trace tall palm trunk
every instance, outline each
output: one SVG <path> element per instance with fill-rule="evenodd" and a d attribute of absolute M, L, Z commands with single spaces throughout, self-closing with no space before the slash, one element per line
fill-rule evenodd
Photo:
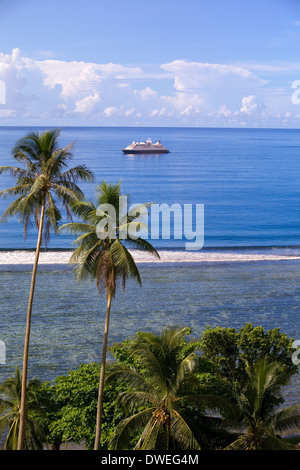
<path fill-rule="evenodd" d="M 105 325 L 103 341 L 102 357 L 101 364 L 101 368 L 99 385 L 98 398 L 97 412 L 96 427 L 96 434 L 95 439 L 94 450 L 99 450 L 100 446 L 101 432 L 102 421 L 103 401 L 103 395 L 105 376 L 106 359 L 109 327 L 110 313 L 112 296 L 109 291 L 107 298 L 107 307 Z"/>
<path fill-rule="evenodd" d="M 40 250 L 42 239 L 43 228 L 45 209 L 45 202 L 42 206 L 40 218 L 38 237 L 36 250 L 31 281 L 31 284 L 29 297 L 27 313 L 27 317 L 23 358 L 22 382 L 21 391 L 20 414 L 19 432 L 18 437 L 18 445 L 17 450 L 22 450 L 24 446 L 24 435 L 26 416 L 26 396 L 27 376 L 28 362 L 29 342 L 30 338 L 31 318 L 32 308 L 34 295 L 36 276 L 39 258 Z"/>

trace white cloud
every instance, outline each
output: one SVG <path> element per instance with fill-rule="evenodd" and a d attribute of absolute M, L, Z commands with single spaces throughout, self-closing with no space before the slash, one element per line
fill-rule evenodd
<path fill-rule="evenodd" d="M 187 117 L 188 116 L 192 117 L 210 115 L 228 117 L 232 114 L 231 109 L 237 108 L 245 94 L 245 90 L 256 90 L 264 85 L 265 81 L 256 76 L 253 72 L 243 67 L 239 66 L 224 64 L 215 64 L 191 62 L 183 60 L 177 60 L 167 64 L 160 66 L 165 70 L 173 74 L 173 86 L 175 90 L 174 94 L 165 95 L 161 98 L 164 102 L 177 111 L 179 116 Z"/>
<path fill-rule="evenodd" d="M 34 66 L 40 70 L 44 75 L 44 84 L 52 89 L 57 85 L 61 86 L 61 95 L 66 98 L 75 96 L 79 93 L 92 89 L 106 80 L 111 79 L 121 80 L 127 77 L 131 78 L 140 75 L 141 69 L 137 67 L 127 67 L 117 64 L 103 64 L 79 62 L 74 61 L 70 62 L 55 60 L 47 60 L 43 61 L 34 61 Z"/>
<path fill-rule="evenodd" d="M 256 97 L 253 95 L 251 95 L 247 97 L 243 97 L 242 102 L 242 106 L 240 110 L 242 112 L 248 114 L 253 113 L 251 112 L 257 108 Z"/>
<path fill-rule="evenodd" d="M 7 106 L 7 109 L 12 109 L 16 110 L 16 115 L 18 109 L 24 109 L 33 101 L 38 100 L 34 90 L 31 92 L 25 89 L 28 87 L 30 77 L 26 69 L 28 63 L 21 56 L 19 49 L 14 49 L 11 54 L 12 55 L 0 53 L 0 78 L 5 84 L 5 102 Z"/>
<path fill-rule="evenodd" d="M 9 54 L 0 53 L 0 79 L 6 84 L 6 112 L 2 111 L 2 116 L 14 116 L 22 118 L 26 115 L 37 117 L 42 115 L 66 117 L 97 114 L 106 108 L 105 115 L 110 114 L 112 108 L 120 106 L 109 102 L 112 96 L 116 95 L 116 89 L 120 92 L 128 87 L 124 80 L 139 78 L 142 74 L 142 70 L 138 67 L 131 67 L 110 63 L 106 64 L 88 63 L 81 61 L 65 61 L 49 59 L 45 60 L 37 60 L 22 56 L 20 50 L 16 48 Z M 106 95 L 106 106 L 101 105 L 103 91 Z M 129 117 L 133 112 L 129 111 Z"/>
<path fill-rule="evenodd" d="M 251 81 L 260 82 L 260 79 L 249 70 L 240 66 L 221 64 L 216 64 L 192 62 L 181 60 L 176 60 L 170 63 L 161 65 L 161 68 L 173 74 L 174 78 L 174 88 L 179 91 L 188 90 L 203 90 L 204 87 L 209 88 L 223 80 L 228 81 L 228 77 L 236 83 L 240 83 L 240 79 Z"/>
<path fill-rule="evenodd" d="M 142 116 L 141 115 L 136 109 L 137 108 L 132 108 L 126 109 L 122 104 L 119 108 L 112 106 L 105 108 L 103 112 L 103 115 L 107 117 L 115 116 L 122 117 L 138 116 Z"/>
<path fill-rule="evenodd" d="M 96 105 L 101 99 L 100 94 L 96 91 L 91 95 L 87 96 L 76 102 L 75 112 L 86 114 L 91 114 L 93 111 Z"/>
<path fill-rule="evenodd" d="M 155 97 L 159 94 L 148 86 L 144 89 L 140 90 L 134 90 L 134 94 L 139 95 L 143 100 Z"/>
<path fill-rule="evenodd" d="M 177 113 L 182 116 L 196 114 L 200 113 L 203 105 L 203 99 L 200 95 L 181 92 L 177 92 L 175 95 L 167 96 L 162 96 L 162 101 L 173 110 L 178 112 Z"/>
<path fill-rule="evenodd" d="M 65 98 L 72 97 L 77 97 L 79 93 L 85 92 L 86 90 L 90 88 L 90 84 L 100 83 L 101 78 L 97 73 L 95 65 L 89 64 L 85 64 L 78 62 L 63 62 L 51 60 L 47 60 L 45 61 L 35 62 L 35 67 L 43 73 L 44 77 L 43 84 L 52 89 L 58 85 L 61 89 L 61 96 Z"/>
<path fill-rule="evenodd" d="M 63 123 L 76 123 L 76 120 L 84 119 L 86 123 L 100 123 L 150 125 L 154 122 L 158 125 L 179 125 L 183 123 L 193 125 L 245 125 L 290 123 L 294 124 L 299 122 L 299 108 L 292 104 L 291 99 L 292 91 L 286 76 L 281 81 L 284 63 L 256 64 L 236 64 L 215 64 L 177 60 L 164 64 L 148 73 L 140 67 L 109 63 L 105 64 L 80 61 L 65 61 L 54 59 L 33 59 L 22 55 L 21 51 L 16 48 L 9 54 L 0 53 L 0 79 L 5 83 L 6 97 L 0 101 L 0 117 L 2 122 L 26 124 L 26 120 L 39 123 L 43 120 L 56 125 L 58 119 Z M 290 73 L 300 67 L 296 63 L 289 66 Z M 264 74 L 272 71 L 272 80 L 266 80 Z"/>
<path fill-rule="evenodd" d="M 118 112 L 118 109 L 116 107 L 110 106 L 111 107 L 106 107 L 103 112 L 104 116 L 109 117 Z"/>
<path fill-rule="evenodd" d="M 17 114 L 15 110 L 13 109 L 8 108 L 6 109 L 0 109 L 0 118 L 7 118 L 16 117 L 16 113 Z"/>
<path fill-rule="evenodd" d="M 232 111 L 228 109 L 225 105 L 222 105 L 217 112 L 218 115 L 221 116 L 228 117 L 232 116 Z"/>
<path fill-rule="evenodd" d="M 134 108 L 130 108 L 132 109 L 128 109 L 124 112 L 125 116 L 128 116 L 126 117 L 133 115 L 136 111 L 136 109 Z"/>
<path fill-rule="evenodd" d="M 164 107 L 160 108 L 162 109 L 154 109 L 149 112 L 149 116 L 152 117 L 159 116 L 163 116 L 167 114 L 166 112 L 166 108 Z"/>

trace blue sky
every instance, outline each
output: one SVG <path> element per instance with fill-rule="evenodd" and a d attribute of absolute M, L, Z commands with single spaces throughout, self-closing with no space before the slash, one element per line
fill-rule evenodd
<path fill-rule="evenodd" d="M 209 0 L 150 0 L 52 0 L 48 2 L 33 0 L 0 0 L 0 125 L 186 126 L 241 127 L 287 127 L 298 128 L 300 124 L 300 99 L 293 99 L 300 79 L 300 0 Z"/>

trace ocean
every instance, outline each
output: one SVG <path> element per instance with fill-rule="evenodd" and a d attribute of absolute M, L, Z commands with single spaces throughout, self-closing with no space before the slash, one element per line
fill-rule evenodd
<path fill-rule="evenodd" d="M 167 324 L 191 326 L 193 338 L 199 337 L 207 326 L 224 326 L 240 328 L 247 322 L 268 328 L 278 328 L 290 337 L 300 340 L 300 275 L 299 271 L 300 249 L 299 235 L 300 227 L 300 134 L 299 130 L 277 129 L 117 128 L 68 128 L 61 130 L 61 146 L 74 141 L 75 149 L 74 165 L 83 162 L 95 173 L 96 183 L 80 185 L 88 198 L 94 198 L 96 184 L 104 180 L 115 183 L 121 179 L 123 192 L 131 195 L 131 203 L 155 202 L 159 204 L 204 204 L 204 247 L 198 251 L 185 252 L 185 240 L 177 238 L 150 240 L 161 254 L 162 261 L 156 262 L 139 254 L 137 258 L 143 281 L 141 288 L 129 281 L 125 294 L 119 292 L 113 304 L 109 344 L 129 338 L 138 330 L 160 332 Z M 35 296 L 30 351 L 30 374 L 43 380 L 51 380 L 84 362 L 99 360 L 105 311 L 105 296 L 97 293 L 94 284 L 78 284 L 74 279 L 72 271 L 66 264 L 73 239 L 65 235 L 52 235 L 46 251 L 42 252 Z M 36 243 L 36 231 L 31 229 L 25 242 L 22 228 L 16 219 L 0 225 L 0 270 L 1 288 L 0 301 L 1 315 L 0 340 L 5 342 L 7 350 L 6 365 L 0 365 L 1 379 L 10 375 L 22 361 L 26 309 L 33 251 Z M 0 132 L 0 165 L 14 165 L 9 152 L 17 140 L 32 128 L 14 127 L 1 127 Z M 163 155 L 124 155 L 120 150 L 133 141 L 145 141 L 150 136 L 153 141 L 160 140 L 171 152 Z M 299 377 L 286 391 L 287 403 L 296 403 L 298 399 Z M 14 184 L 8 176 L 1 175 L 0 190 Z M 10 201 L 0 199 L 0 214 L 4 211 Z"/>
<path fill-rule="evenodd" d="M 300 211 L 299 207 L 300 189 L 300 134 L 299 130 L 273 129 L 208 129 L 186 128 L 63 128 L 61 135 L 61 146 L 74 142 L 75 148 L 74 164 L 84 163 L 95 173 L 96 183 L 80 185 L 88 198 L 94 198 L 95 186 L 105 180 L 116 184 L 121 178 L 123 193 L 131 195 L 131 203 L 154 202 L 158 204 L 204 204 L 204 248 L 217 247 L 299 246 Z M 30 233 L 27 241 L 23 241 L 23 228 L 14 220 L 0 227 L 0 249 L 34 248 L 36 243 L 35 229 Z M 120 150 L 134 140 L 141 141 L 150 137 L 154 141 L 161 139 L 163 145 L 169 148 L 170 153 L 161 155 L 124 155 Z M 10 152 L 17 139 L 32 129 L 1 127 L 0 132 L 0 165 L 16 164 L 10 157 Z M 70 236 L 52 236 L 49 248 L 70 248 Z M 185 247 L 182 240 L 157 240 L 156 246 L 170 248 Z M 7 176 L 1 175 L 0 188 L 4 188 L 14 183 Z M 7 206 L 8 201 L 0 200 L 0 214 Z"/>

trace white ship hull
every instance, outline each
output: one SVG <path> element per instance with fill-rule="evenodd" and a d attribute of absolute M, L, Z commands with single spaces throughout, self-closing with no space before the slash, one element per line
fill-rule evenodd
<path fill-rule="evenodd" d="M 130 154 L 136 154 L 138 153 L 143 154 L 152 153 L 150 154 L 157 153 L 169 153 L 169 150 L 167 149 L 130 149 L 124 148 L 126 149 L 122 149 L 123 153 Z"/>
<path fill-rule="evenodd" d="M 160 141 L 159 141 L 155 144 L 152 143 L 151 139 L 149 139 L 145 142 L 134 142 L 122 150 L 123 153 L 128 154 L 156 154 L 169 153 L 169 150 L 161 145 Z"/>

